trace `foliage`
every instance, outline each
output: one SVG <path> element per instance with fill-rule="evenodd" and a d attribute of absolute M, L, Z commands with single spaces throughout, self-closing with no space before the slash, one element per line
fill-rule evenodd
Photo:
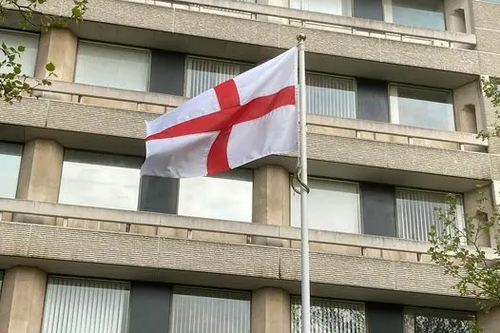
<path fill-rule="evenodd" d="M 56 76 L 54 72 L 56 67 L 50 61 L 45 67 L 48 74 L 44 79 L 29 79 L 22 71 L 22 55 L 25 50 L 25 46 L 21 45 L 17 45 L 13 46 L 2 43 L 0 50 L 0 98 L 7 102 L 19 101 L 25 96 L 32 96 L 35 88 L 41 85 L 50 85 L 49 79 Z M 67 19 L 44 14 L 40 7 L 50 0 L 0 0 L 0 19 L 4 21 L 13 18 L 22 17 L 18 23 L 21 28 L 25 29 L 38 30 L 45 33 L 50 27 L 57 26 L 65 26 L 69 23 Z M 70 16 L 74 20 L 82 20 L 84 14 L 87 9 L 87 0 L 73 0 L 73 5 Z"/>
<path fill-rule="evenodd" d="M 452 195 L 448 195 L 449 209 L 438 211 L 439 221 L 442 225 L 440 229 L 433 227 L 429 235 L 431 246 L 428 252 L 431 256 L 433 261 L 443 267 L 446 274 L 456 278 L 458 282 L 454 286 L 462 296 L 477 298 L 479 304 L 484 311 L 488 311 L 490 306 L 496 302 L 500 302 L 500 263 L 498 259 L 500 255 L 500 228 L 498 222 L 500 212 L 499 207 L 495 207 L 488 199 L 485 191 L 479 191 L 479 197 L 477 201 L 477 208 L 474 213 L 465 216 L 465 227 L 459 227 L 457 223 L 457 211 L 456 198 Z M 483 79 L 482 84 L 484 95 L 495 109 L 495 123 L 489 128 L 478 133 L 478 138 L 487 139 L 497 139 L 500 135 L 500 100 L 499 81 L 495 79 Z M 494 247 L 490 248 L 484 245 L 486 240 L 492 239 Z"/>

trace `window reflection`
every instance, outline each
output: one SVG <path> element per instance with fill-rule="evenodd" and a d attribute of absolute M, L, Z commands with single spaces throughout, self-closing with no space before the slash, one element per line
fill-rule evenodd
<path fill-rule="evenodd" d="M 348 118 L 356 118 L 356 107 L 355 84 L 355 80 L 351 78 L 306 73 L 306 87 L 308 107 L 307 108 L 307 113 L 329 116 Z"/>
<path fill-rule="evenodd" d="M 390 85 L 391 115 L 391 122 L 394 123 L 412 126 L 454 131 L 455 125 L 451 92 L 443 90 L 436 90 L 404 86 Z"/>
<path fill-rule="evenodd" d="M 179 203 L 178 214 L 180 215 L 247 222 L 252 222 L 253 175 L 251 170 L 231 170 L 233 171 L 212 177 L 186 178 L 180 180 Z"/>
<path fill-rule="evenodd" d="M 315 298 L 311 298 L 311 333 L 362 333 L 366 332 L 366 321 L 364 305 L 361 303 L 347 302 L 343 302 L 331 299 Z M 292 325 L 292 333 L 301 333 L 301 301 L 299 296 L 293 296 L 291 305 Z"/>
<path fill-rule="evenodd" d="M 108 280 L 82 279 L 50 276 L 47 282 L 42 333 L 119 333 L 126 332 L 129 309 L 130 283 Z"/>
<path fill-rule="evenodd" d="M 440 30 L 445 30 L 445 26 L 444 5 L 443 0 L 392 0 L 392 8 L 393 22 L 396 23 L 411 26 L 433 29 Z"/>
<path fill-rule="evenodd" d="M 133 210 L 137 209 L 140 179 L 140 167 L 143 159 L 131 157 L 67 150 L 64 159 L 59 198 L 59 202 L 62 203 L 109 208 Z"/>
<path fill-rule="evenodd" d="M 21 32 L 5 30 L 1 29 L 0 32 L 0 38 L 3 44 L 4 42 L 9 47 L 19 48 L 17 46 L 24 46 L 25 50 L 21 52 L 20 57 L 15 58 L 14 62 L 22 64 L 21 73 L 30 76 L 34 76 L 36 62 L 39 42 L 39 35 L 30 33 Z M 12 72 L 12 68 L 4 66 L 0 67 L 0 73 Z M 5 59 L 4 55 L 0 56 L 0 61 L 6 60 Z"/>
<path fill-rule="evenodd" d="M 22 151 L 23 146 L 19 144 L 14 144 L 10 143 L 0 142 L 0 198 L 15 198 L 16 194 L 20 168 Z"/>
<path fill-rule="evenodd" d="M 446 212 L 449 210 L 450 206 L 447 200 L 447 193 L 441 192 L 427 191 L 397 188 L 396 191 L 396 197 L 398 238 L 402 238 L 423 241 L 427 241 L 432 226 L 436 227 L 439 233 L 445 228 L 442 222 L 439 218 L 439 211 Z M 462 229 L 465 223 L 464 216 L 463 200 L 461 195 L 456 194 L 456 220 L 458 229 Z"/>
<path fill-rule="evenodd" d="M 352 15 L 351 0 L 332 0 L 328 1 L 320 0 L 291 0 L 290 7 L 296 9 L 318 12 L 332 14 L 337 15 L 350 16 Z"/>
<path fill-rule="evenodd" d="M 350 233 L 360 233 L 360 214 L 358 185 L 356 183 L 340 182 L 318 179 L 310 179 L 308 184 L 312 191 L 308 195 L 308 216 L 310 229 L 326 230 Z M 292 226 L 300 227 L 300 195 L 291 190 L 292 195 L 291 206 L 291 212 Z"/>
<path fill-rule="evenodd" d="M 150 63 L 150 52 L 146 50 L 99 43 L 83 42 L 79 42 L 75 73 L 75 82 L 79 83 L 110 87 L 133 90 L 144 91 L 148 89 Z"/>
<path fill-rule="evenodd" d="M 187 97 L 193 97 L 200 94 L 205 91 L 250 69 L 250 65 L 238 63 L 204 59 L 205 58 L 187 57 L 187 71 L 186 94 Z"/>
<path fill-rule="evenodd" d="M 473 329 L 472 320 L 474 319 L 474 315 L 470 313 L 453 311 L 448 311 L 429 309 L 406 309 L 404 317 L 404 333 L 472 333 Z"/>
<path fill-rule="evenodd" d="M 206 333 L 214 332 L 221 333 L 248 333 L 250 330 L 250 296 L 247 292 L 215 290 L 200 288 L 175 287 L 172 303 L 171 320 L 170 333 L 183 333 L 187 332 Z"/>

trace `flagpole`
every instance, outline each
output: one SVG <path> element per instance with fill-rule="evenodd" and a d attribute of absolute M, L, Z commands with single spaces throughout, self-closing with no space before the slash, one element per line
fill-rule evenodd
<path fill-rule="evenodd" d="M 300 170 L 301 190 L 300 189 L 301 198 L 301 252 L 301 283 L 302 333 L 310 333 L 310 289 L 309 266 L 309 245 L 307 199 L 307 195 L 309 191 L 308 184 L 307 162 L 306 123 L 306 106 L 305 63 L 305 47 L 304 42 L 306 39 L 306 34 L 300 34 L 297 36 L 299 52 L 298 57 L 298 65 L 299 75 L 298 79 L 299 87 L 300 140 L 299 148 Z"/>

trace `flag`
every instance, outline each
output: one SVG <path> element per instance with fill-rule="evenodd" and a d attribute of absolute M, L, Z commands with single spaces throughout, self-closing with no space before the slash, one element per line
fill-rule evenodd
<path fill-rule="evenodd" d="M 297 75 L 297 48 L 295 47 L 278 56 L 212 88 L 189 100 L 171 112 L 146 123 L 146 158 L 141 170 L 141 174 L 174 178 L 184 178 L 211 175 L 230 170 L 267 155 L 291 152 L 297 150 L 297 116 L 296 97 Z"/>

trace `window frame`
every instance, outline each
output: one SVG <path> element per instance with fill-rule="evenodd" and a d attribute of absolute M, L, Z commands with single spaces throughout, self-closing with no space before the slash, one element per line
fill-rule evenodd
<path fill-rule="evenodd" d="M 334 14 L 325 12 L 315 11 L 299 8 L 292 7 L 291 4 L 292 3 L 290 0 L 288 7 L 288 8 L 298 10 L 309 12 L 318 13 L 329 15 L 332 15 L 346 17 L 354 17 L 354 0 L 344 0 L 349 2 L 349 15 L 338 14 Z M 345 1 L 343 0 L 337 0 L 340 2 Z M 300 0 L 301 2 L 305 1 L 307 0 Z"/>
<path fill-rule="evenodd" d="M 135 159 L 144 161 L 144 158 L 132 155 L 126 155 L 115 153 L 104 152 L 100 151 L 96 151 L 64 147 L 62 164 L 61 173 L 59 181 L 59 186 L 57 200 L 58 204 L 70 205 L 84 207 L 89 207 L 101 209 L 113 209 L 124 210 L 133 212 L 135 211 L 139 211 L 139 207 L 141 186 L 141 176 L 139 176 L 138 198 L 135 209 L 128 209 L 108 207 L 95 206 L 91 205 L 86 205 L 71 203 L 60 203 L 61 194 L 61 190 L 63 181 L 63 176 L 64 164 L 67 160 L 66 159 L 67 153 L 68 151 L 93 155 L 102 155 L 116 157 L 120 157 L 128 159 Z M 101 166 L 109 166 L 108 164 L 96 163 L 91 163 L 78 161 L 77 163 L 84 164 L 96 165 Z M 140 170 L 140 164 L 139 166 L 139 172 Z"/>
<path fill-rule="evenodd" d="M 346 119 L 354 119 L 361 120 L 357 118 L 358 112 L 358 86 L 356 77 L 347 76 L 314 71 L 305 71 L 306 87 L 307 90 L 307 76 L 309 75 L 326 77 L 338 79 L 343 80 L 352 80 L 353 84 L 353 88 L 352 92 L 354 93 L 354 118 L 348 118 L 318 114 L 311 113 L 308 107 L 307 111 L 306 109 L 308 115 L 315 115 L 324 117 L 328 117 Z"/>
<path fill-rule="evenodd" d="M 33 75 L 26 75 L 29 77 L 35 77 L 36 75 L 38 58 L 38 54 L 40 50 L 40 42 L 41 34 L 36 32 L 30 31 L 26 31 L 14 29 L 12 29 L 2 28 L 4 27 L 0 28 L 0 34 L 2 33 L 14 35 L 21 35 L 37 37 L 37 49 L 34 61 L 33 71 Z M 13 46 L 15 45 L 6 45 L 9 47 L 16 47 L 19 45 Z M 17 62 L 19 59 L 14 60 Z"/>
<path fill-rule="evenodd" d="M 410 331 L 409 331 L 406 325 L 406 316 L 411 315 L 415 321 L 415 315 L 424 315 L 422 316 L 431 315 L 429 316 L 436 317 L 466 320 L 465 317 L 468 316 L 474 317 L 475 320 L 477 318 L 477 314 L 471 311 L 453 310 L 438 308 L 419 307 L 411 306 L 405 306 L 403 309 L 403 333 L 415 333 Z M 432 316 L 434 314 L 437 314 L 438 316 Z M 471 333 L 474 331 L 471 329 Z M 443 316 L 439 316 L 441 314 Z"/>
<path fill-rule="evenodd" d="M 87 39 L 78 39 L 76 53 L 73 75 L 72 83 L 100 87 L 112 89 L 117 89 L 129 91 L 148 92 L 150 91 L 151 72 L 152 58 L 152 53 L 151 49 L 113 43 L 109 43 Z M 86 44 L 102 45 L 119 49 L 125 49 L 137 51 L 146 51 L 148 56 L 147 67 L 147 71 L 146 75 L 147 77 L 146 86 L 144 91 L 140 90 L 132 90 L 123 88 L 111 87 L 99 85 L 85 83 L 81 83 L 75 82 L 76 77 L 76 73 L 78 62 L 78 56 L 80 48 L 81 43 Z"/>
<path fill-rule="evenodd" d="M 457 117 L 455 107 L 453 90 L 423 86 L 413 85 L 387 81 L 387 89 L 389 105 L 389 123 L 392 124 L 411 127 L 418 128 L 440 131 L 446 131 L 457 132 L 458 128 Z M 398 91 L 399 87 L 426 91 L 445 92 L 449 94 L 450 103 L 452 107 L 453 125 L 453 129 L 449 130 L 426 127 L 422 127 L 413 125 L 407 125 L 399 123 L 400 115 L 399 102 L 395 101 L 393 104 L 393 100 L 391 97 L 399 98 Z"/>
<path fill-rule="evenodd" d="M 398 197 L 397 196 L 397 191 L 402 190 L 418 192 L 422 192 L 442 194 L 446 196 L 448 194 L 453 194 L 461 197 L 461 205 L 459 206 L 457 203 L 457 207 L 462 207 L 461 208 L 461 212 L 457 212 L 457 223 L 456 227 L 462 230 L 466 227 L 465 212 L 465 198 L 464 193 L 460 193 L 434 190 L 406 187 L 399 186 L 395 186 L 394 189 L 395 218 L 396 222 L 396 234 L 399 239 L 405 239 L 407 238 L 400 238 L 399 235 L 400 229 L 399 214 L 397 204 Z M 466 244 L 466 239 L 462 236 L 461 241 L 462 244 Z M 407 239 L 413 241 L 422 242 L 417 240 Z"/>
<path fill-rule="evenodd" d="M 314 300 L 320 300 L 333 302 L 339 304 L 343 304 L 356 305 L 361 306 L 364 316 L 364 333 L 368 333 L 369 331 L 368 322 L 368 318 L 366 310 L 366 302 L 358 301 L 353 301 L 342 299 L 332 298 L 321 296 L 310 296 L 310 305 L 312 308 Z M 290 294 L 290 313 L 291 329 L 291 333 L 293 333 L 293 318 L 292 314 L 294 302 L 294 299 L 298 300 L 296 304 L 298 304 L 302 309 L 301 298 L 301 294 Z"/>
<path fill-rule="evenodd" d="M 357 196 L 356 204 L 358 208 L 357 219 L 358 217 L 358 233 L 345 233 L 347 232 L 328 230 L 311 228 L 309 224 L 309 230 L 314 230 L 318 231 L 331 232 L 360 235 L 364 234 L 363 225 L 362 214 L 360 182 L 331 178 L 316 176 L 308 176 L 309 181 L 314 180 L 324 181 L 334 183 L 351 184 L 356 186 L 356 190 Z M 290 226 L 294 228 L 302 228 L 299 226 L 293 226 L 293 194 L 300 196 L 300 194 L 296 193 L 291 185 L 290 196 L 290 203 L 289 201 L 290 211 L 289 213 L 290 217 Z M 293 175 L 290 175 L 290 184 L 293 185 L 294 177 Z M 310 187 L 311 191 L 314 189 Z M 299 218 L 300 221 L 300 215 Z"/>
<path fill-rule="evenodd" d="M 384 22 L 399 25 L 403 25 L 399 23 L 394 23 L 393 6 L 393 0 L 382 0 L 382 9 Z M 448 31 L 448 23 L 446 19 L 446 7 L 443 0 L 443 14 L 444 30 L 442 30 L 427 28 L 416 26 L 410 26 L 413 28 L 419 29 L 423 29 L 439 31 Z M 409 25 L 405 25 L 403 26 L 407 26 Z"/>
<path fill-rule="evenodd" d="M 49 284 L 51 278 L 73 280 L 73 281 L 78 280 L 90 281 L 99 282 L 113 282 L 118 284 L 122 284 L 127 286 L 128 296 L 126 307 L 127 307 L 124 312 L 124 318 L 123 323 L 122 332 L 128 332 L 130 324 L 130 307 L 132 287 L 132 281 L 117 279 L 106 278 L 90 277 L 78 276 L 59 274 L 48 274 L 45 289 L 44 306 L 43 308 L 40 332 L 43 333 L 43 331 L 45 316 L 47 297 L 47 291 Z"/>
<path fill-rule="evenodd" d="M 196 96 L 187 96 L 188 92 L 189 85 L 191 82 L 192 78 L 190 77 L 189 64 L 190 59 L 195 59 L 208 61 L 224 63 L 234 65 L 247 66 L 250 68 L 247 71 L 257 66 L 258 64 L 248 62 L 233 60 L 223 59 L 225 58 L 207 57 L 187 54 L 185 58 L 185 66 L 184 83 L 183 90 L 184 92 L 183 97 L 190 99 L 195 98 Z"/>
<path fill-rule="evenodd" d="M 223 288 L 209 287 L 176 284 L 172 285 L 171 294 L 171 301 L 169 317 L 169 326 L 167 330 L 168 333 L 171 333 L 172 331 L 174 320 L 174 299 L 175 295 L 186 295 L 198 297 L 204 297 L 197 293 L 198 290 L 205 291 L 217 293 L 218 292 L 223 293 L 225 292 L 231 294 L 238 295 L 236 294 L 243 296 L 240 298 L 233 298 L 228 300 L 237 300 L 248 302 L 248 308 L 249 306 L 248 321 L 251 329 L 252 313 L 252 292 L 248 290 Z M 188 291 L 187 293 L 176 293 L 178 289 Z M 194 291 L 193 293 L 189 293 L 189 291 Z M 227 300 L 229 299 L 227 298 L 221 298 Z"/>
<path fill-rule="evenodd" d="M 16 199 L 19 189 L 19 182 L 21 174 L 21 168 L 24 152 L 25 147 L 25 143 L 22 143 L 10 141 L 4 141 L 0 140 L 0 145 L 5 144 L 8 146 L 15 146 L 15 145 L 19 146 L 19 167 L 17 171 L 16 178 L 16 185 L 13 197 L 1 197 L 0 195 L 0 198 L 12 199 Z"/>
<path fill-rule="evenodd" d="M 254 173 L 254 169 L 246 168 L 235 168 L 237 169 L 232 169 L 225 172 L 210 176 L 204 176 L 198 178 L 206 178 L 204 177 L 210 178 L 232 180 L 243 180 L 244 177 L 238 178 L 231 177 L 230 178 L 231 174 L 245 173 L 247 172 L 251 174 L 252 179 L 250 182 L 252 185 L 252 199 L 251 203 L 252 217 L 253 213 L 254 200 L 253 196 L 255 175 Z M 210 217 L 203 217 L 187 215 L 183 215 L 179 214 L 181 203 L 181 187 L 182 177 L 179 181 L 179 185 L 177 193 L 177 216 L 196 218 L 209 219 L 215 219 Z M 253 218 L 251 217 L 250 221 L 231 220 L 225 219 L 224 220 L 233 222 L 238 223 L 252 223 Z"/>

